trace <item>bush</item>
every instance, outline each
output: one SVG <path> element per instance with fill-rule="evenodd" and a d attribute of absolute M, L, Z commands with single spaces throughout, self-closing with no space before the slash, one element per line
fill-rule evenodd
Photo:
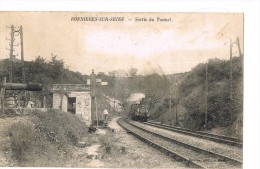
<path fill-rule="evenodd" d="M 33 124 L 18 122 L 11 127 L 9 134 L 11 138 L 11 146 L 12 154 L 14 159 L 17 160 L 17 166 L 21 167 L 46 166 L 59 166 L 60 162 L 56 160 L 59 153 L 59 151 L 54 144 L 51 143 L 42 138 L 40 133 L 36 133 L 38 132 L 33 128 Z"/>
<path fill-rule="evenodd" d="M 11 147 L 13 152 L 13 156 L 20 162 L 26 160 L 25 155 L 26 151 L 37 141 L 35 137 L 36 136 L 36 132 L 31 127 L 20 122 L 18 122 L 11 127 L 9 134 L 11 138 Z"/>
<path fill-rule="evenodd" d="M 80 138 L 86 134 L 87 128 L 84 122 L 80 121 L 80 120 L 76 115 L 69 113 L 62 112 L 54 110 L 50 110 L 46 113 L 42 112 L 35 112 L 34 115 L 36 117 L 34 122 L 36 125 L 35 127 L 42 131 L 51 139 L 56 139 L 57 142 L 61 142 L 63 145 L 68 144 L 76 145 Z"/>
<path fill-rule="evenodd" d="M 50 166 L 54 167 L 57 166 L 61 167 L 66 165 L 66 160 L 71 154 L 69 146 L 74 146 L 78 143 L 81 138 L 87 134 L 87 128 L 84 123 L 80 121 L 80 120 L 76 115 L 68 113 L 51 110 L 47 112 L 34 112 L 33 115 L 29 116 L 30 121 L 18 122 L 12 126 L 9 132 L 11 140 L 11 147 L 13 156 L 18 162 L 18 166 L 27 166 L 31 167 L 36 166 Z"/>

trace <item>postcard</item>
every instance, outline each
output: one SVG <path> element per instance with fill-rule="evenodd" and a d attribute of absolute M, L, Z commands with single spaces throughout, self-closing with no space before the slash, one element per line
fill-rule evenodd
<path fill-rule="evenodd" d="M 0 86 L 1 90 L 0 139 L 0 167 L 62 167 L 85 168 L 242 168 L 243 164 L 244 56 L 244 30 L 244 13 L 153 12 L 22 12 L 0 11 Z"/>

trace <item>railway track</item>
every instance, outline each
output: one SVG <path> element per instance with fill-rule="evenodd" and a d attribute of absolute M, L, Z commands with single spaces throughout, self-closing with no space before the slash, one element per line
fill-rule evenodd
<path fill-rule="evenodd" d="M 229 137 L 218 135 L 208 133 L 199 131 L 195 131 L 178 127 L 171 126 L 167 125 L 163 125 L 152 122 L 144 122 L 144 124 L 161 128 L 176 132 L 189 135 L 192 136 L 209 140 L 230 145 L 231 145 L 242 148 L 243 145 L 242 144 L 243 141 L 239 139 L 231 137 Z"/>
<path fill-rule="evenodd" d="M 238 160 L 228 157 L 209 151 L 175 140 L 171 138 L 154 132 L 140 127 L 135 125 L 136 124 L 131 123 L 124 119 L 118 119 L 118 123 L 130 133 L 142 140 L 146 142 L 156 148 L 164 152 L 178 161 L 184 162 L 188 167 L 195 168 L 241 168 L 242 162 Z"/>

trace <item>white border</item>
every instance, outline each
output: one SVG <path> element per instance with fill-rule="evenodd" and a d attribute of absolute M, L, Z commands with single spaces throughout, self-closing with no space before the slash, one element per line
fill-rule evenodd
<path fill-rule="evenodd" d="M 244 51 L 244 62 L 245 66 L 244 83 L 244 148 L 244 161 L 243 168 L 248 169 L 260 168 L 259 157 L 259 142 L 260 144 L 259 135 L 259 112 L 260 114 L 259 107 L 259 71 L 259 50 L 260 46 L 259 41 L 259 19 L 260 4 L 258 0 L 221 0 L 217 1 L 207 0 L 202 1 L 188 0 L 176 0 L 172 1 L 168 0 L 112 0 L 104 0 L 100 1 L 94 0 L 0 0 L 0 11 L 80 11 L 113 12 L 225 12 L 233 12 L 244 13 L 245 34 L 244 42 L 245 46 Z"/>
<path fill-rule="evenodd" d="M 250 12 L 249 9 L 253 9 L 256 13 L 258 8 L 256 4 L 259 4 L 258 0 L 215 0 L 217 1 L 209 0 L 149 0 L 0 0 L 0 10 L 13 11 L 76 11 L 115 12 Z"/>

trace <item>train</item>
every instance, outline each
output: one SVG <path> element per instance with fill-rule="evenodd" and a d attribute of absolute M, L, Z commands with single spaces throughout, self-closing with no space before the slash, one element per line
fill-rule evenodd
<path fill-rule="evenodd" d="M 148 120 L 148 108 L 146 104 L 145 106 L 144 99 L 141 99 L 143 100 L 139 102 L 141 103 L 136 103 L 131 105 L 130 112 L 132 116 L 132 119 L 136 121 L 140 121 L 145 122 Z"/>

